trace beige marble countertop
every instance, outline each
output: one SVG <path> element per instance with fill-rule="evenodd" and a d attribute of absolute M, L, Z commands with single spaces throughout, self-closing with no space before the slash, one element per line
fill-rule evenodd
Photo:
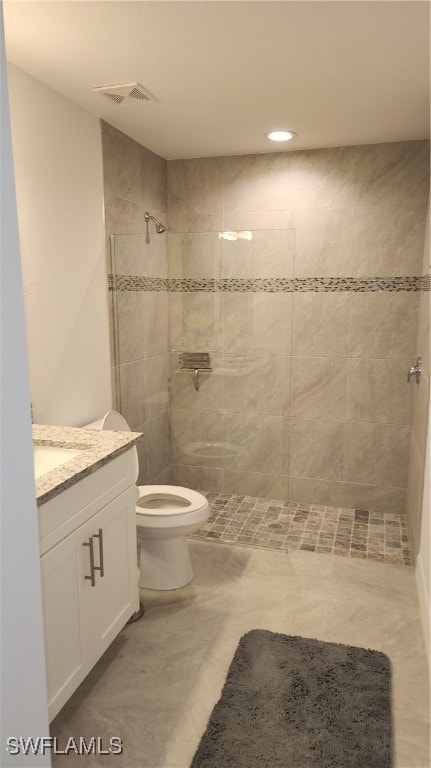
<path fill-rule="evenodd" d="M 138 443 L 143 437 L 143 433 L 119 431 L 102 430 L 33 424 L 33 443 L 38 446 L 68 448 L 80 451 L 79 455 L 72 458 L 36 479 L 36 490 L 37 506 L 41 505 L 121 454 Z"/>

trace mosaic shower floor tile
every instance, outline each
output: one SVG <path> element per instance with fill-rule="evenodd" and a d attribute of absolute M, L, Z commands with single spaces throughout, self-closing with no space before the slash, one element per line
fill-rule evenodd
<path fill-rule="evenodd" d="M 302 504 L 238 495 L 221 494 L 202 491 L 210 505 L 211 514 L 206 524 L 193 534 L 191 538 L 286 551 L 302 550 L 391 563 L 401 565 L 411 565 L 408 538 L 405 518 L 399 515 L 323 506 Z"/>

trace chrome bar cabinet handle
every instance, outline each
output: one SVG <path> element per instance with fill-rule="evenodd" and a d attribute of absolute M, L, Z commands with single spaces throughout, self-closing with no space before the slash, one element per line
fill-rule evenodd
<path fill-rule="evenodd" d="M 91 581 L 91 586 L 94 587 L 95 585 L 95 576 L 94 553 L 94 546 L 93 537 L 90 537 L 88 542 L 84 542 L 83 545 L 85 547 L 89 547 L 90 563 L 90 575 L 85 575 L 84 578 Z"/>
<path fill-rule="evenodd" d="M 100 527 L 98 533 L 92 536 L 99 539 L 99 566 L 95 566 L 94 569 L 100 572 L 100 576 L 103 577 L 104 575 L 104 561 L 103 538 L 103 531 Z"/>

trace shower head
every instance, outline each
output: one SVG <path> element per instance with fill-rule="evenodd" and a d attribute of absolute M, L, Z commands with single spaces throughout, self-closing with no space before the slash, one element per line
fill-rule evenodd
<path fill-rule="evenodd" d="M 148 224 L 150 220 L 154 222 L 156 226 L 156 233 L 160 234 L 166 232 L 166 226 L 159 221 L 147 211 L 145 211 L 144 217 L 146 224 L 146 243 L 149 244 L 150 240 L 149 229 Z"/>
<path fill-rule="evenodd" d="M 153 216 L 147 211 L 146 211 L 144 215 L 145 222 L 148 224 L 149 220 L 153 221 L 155 223 L 156 227 L 156 232 L 158 233 L 162 233 L 166 231 L 166 226 L 164 225 Z"/>

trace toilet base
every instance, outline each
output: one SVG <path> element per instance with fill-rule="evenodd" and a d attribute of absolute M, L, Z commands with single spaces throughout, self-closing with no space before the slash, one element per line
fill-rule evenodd
<path fill-rule="evenodd" d="M 139 587 L 144 589 L 165 590 L 172 590 L 180 588 L 189 583 L 194 577 L 187 541 L 185 537 L 169 538 L 145 538 L 140 536 L 140 570 Z"/>

